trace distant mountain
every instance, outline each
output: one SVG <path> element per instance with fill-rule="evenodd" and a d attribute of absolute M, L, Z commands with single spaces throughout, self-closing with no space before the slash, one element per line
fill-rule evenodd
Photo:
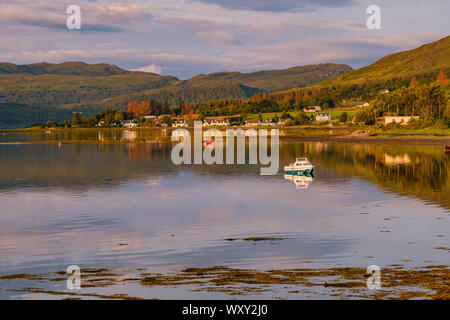
<path fill-rule="evenodd" d="M 176 78 L 149 73 L 125 71 L 114 66 L 102 65 L 87 65 L 83 64 L 73 70 L 67 69 L 69 64 L 51 65 L 49 72 L 44 74 L 21 73 L 18 69 L 35 73 L 44 72 L 45 68 L 36 67 L 20 66 L 16 69 L 10 65 L 3 64 L 3 70 L 15 71 L 17 73 L 0 73 L 0 103 L 14 103 L 28 105 L 34 107 L 51 107 L 66 108 L 69 104 L 84 103 L 93 103 L 104 99 L 169 86 L 180 81 Z M 104 73 L 113 73 L 108 75 Z"/>
<path fill-rule="evenodd" d="M 353 69 L 349 66 L 344 64 L 329 64 L 324 64 L 301 66 L 294 67 L 282 70 L 268 70 L 248 73 L 232 72 L 223 72 L 204 75 L 203 74 L 190 79 L 192 81 L 219 80 L 232 80 L 243 84 L 250 87 L 261 89 L 267 92 L 279 91 L 299 87 L 303 87 L 317 83 L 323 80 L 331 78 L 351 71 Z"/>
<path fill-rule="evenodd" d="M 244 85 L 235 81 L 229 80 L 219 80 L 202 81 L 196 80 L 189 80 L 177 82 L 173 85 L 156 89 L 146 90 L 135 93 L 121 95 L 88 103 L 82 103 L 65 106 L 72 108 L 99 111 L 107 108 L 120 109 L 125 109 L 129 101 L 148 99 L 147 100 L 153 99 L 162 102 L 167 102 L 171 105 L 179 104 L 181 101 L 190 102 L 204 102 L 223 99 L 246 99 L 252 97 L 255 93 L 262 92 L 262 89 L 252 88 Z"/>
<path fill-rule="evenodd" d="M 328 86 L 329 85 L 342 85 L 359 84 L 374 81 L 384 81 L 395 78 L 406 77 L 410 77 L 414 75 L 433 74 L 442 69 L 446 69 L 450 68 L 450 36 L 411 50 L 395 53 L 384 57 L 370 65 L 321 82 L 320 85 Z"/>
<path fill-rule="evenodd" d="M 107 76 L 114 75 L 131 74 L 132 72 L 122 69 L 114 65 L 104 64 L 88 64 L 81 62 L 67 62 L 59 64 L 51 64 L 46 62 L 26 65 L 17 65 L 10 63 L 0 63 L 0 74 L 26 74 L 37 75 L 52 74 L 69 75 L 92 76 Z"/>
<path fill-rule="evenodd" d="M 183 100 L 187 102 L 198 102 L 222 99 L 244 99 L 252 97 L 255 93 L 265 91 L 269 92 L 309 85 L 351 70 L 347 65 L 326 64 L 297 67 L 284 70 L 273 70 L 248 73 L 230 72 L 223 72 L 197 76 L 187 80 L 182 80 L 169 76 L 163 76 L 151 73 L 127 71 L 114 65 L 104 64 L 88 64 L 81 62 L 67 62 L 59 64 L 52 64 L 45 62 L 27 65 L 17 65 L 10 63 L 0 63 L 0 99 L 2 113 L 8 105 L 15 109 L 11 114 L 20 115 L 19 110 L 29 110 L 25 107 L 34 108 L 40 108 L 30 120 L 25 123 L 38 122 L 46 114 L 53 114 L 49 108 L 72 110 L 78 110 L 82 109 L 85 116 L 92 116 L 100 110 L 108 108 L 125 109 L 128 102 L 132 100 L 153 99 L 173 105 Z M 13 118 L 8 118 L 8 126 L 14 126 Z M 71 112 L 58 113 L 58 120 L 64 115 Z M 23 119 L 19 119 L 17 123 L 24 124 Z"/>

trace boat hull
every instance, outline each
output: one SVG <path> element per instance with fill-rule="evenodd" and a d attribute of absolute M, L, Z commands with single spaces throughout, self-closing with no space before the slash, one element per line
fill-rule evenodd
<path fill-rule="evenodd" d="M 314 168 L 301 169 L 289 168 L 285 168 L 284 173 L 286 174 L 284 175 L 300 176 L 304 176 L 308 177 L 312 175 L 314 170 Z"/>

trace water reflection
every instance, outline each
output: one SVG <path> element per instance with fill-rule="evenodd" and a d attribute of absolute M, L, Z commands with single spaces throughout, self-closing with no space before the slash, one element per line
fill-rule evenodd
<path fill-rule="evenodd" d="M 410 260 L 414 266 L 427 262 L 448 263 L 448 252 L 434 248 L 445 247 L 449 228 L 448 215 L 450 208 L 450 160 L 442 151 L 442 146 L 404 146 L 301 142 L 282 142 L 280 146 L 280 169 L 301 154 L 309 158 L 315 166 L 315 177 L 285 177 L 281 169 L 277 176 L 261 176 L 259 166 L 239 165 L 173 165 L 170 156 L 173 145 L 156 141 L 149 143 L 63 143 L 60 149 L 55 143 L 0 144 L 0 200 L 2 207 L 0 218 L 0 273 L 38 272 L 65 268 L 72 263 L 87 267 L 148 267 L 165 270 L 196 266 L 229 265 L 246 268 L 295 268 L 310 263 L 314 265 L 385 265 Z M 225 241 L 229 238 L 242 239 L 251 236 L 284 238 L 279 242 Z M 140 132 L 130 131 L 126 139 L 141 140 Z M 20 136 L 19 141 L 34 142 Z M 97 131 L 92 139 L 99 139 Z M 116 139 L 124 139 L 123 132 Z"/>
<path fill-rule="evenodd" d="M 299 176 L 288 175 L 284 175 L 284 179 L 289 180 L 289 181 L 294 183 L 295 184 L 297 189 L 307 189 L 314 180 L 313 177 Z"/>

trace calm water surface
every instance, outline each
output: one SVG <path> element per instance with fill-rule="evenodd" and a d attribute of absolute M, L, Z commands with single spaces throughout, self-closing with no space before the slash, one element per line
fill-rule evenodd
<path fill-rule="evenodd" d="M 316 167 L 314 179 L 310 181 L 292 181 L 285 178 L 282 172 L 275 176 L 260 176 L 258 166 L 243 165 L 223 166 L 174 166 L 170 159 L 171 145 L 157 142 L 116 144 L 94 143 L 110 139 L 124 140 L 123 134 L 113 137 L 96 132 L 89 139 L 92 143 L 68 143 L 72 137 L 50 139 L 24 134 L 9 134 L 0 138 L 0 274 L 55 272 L 73 264 L 81 267 L 148 268 L 157 272 L 177 271 L 189 267 L 208 267 L 218 265 L 256 269 L 347 266 L 366 267 L 374 263 L 380 267 L 397 264 L 413 267 L 434 264 L 449 264 L 448 250 L 438 249 L 449 247 L 450 183 L 450 158 L 445 156 L 442 146 L 404 146 L 365 144 L 281 141 L 280 168 L 300 156 L 307 156 Z M 277 237 L 285 240 L 252 242 L 241 240 L 248 237 Z M 132 131 L 125 139 L 132 141 L 138 139 Z M 10 297 L 10 293 L 0 291 L 0 298 Z M 52 142 L 63 140 L 61 145 Z"/>

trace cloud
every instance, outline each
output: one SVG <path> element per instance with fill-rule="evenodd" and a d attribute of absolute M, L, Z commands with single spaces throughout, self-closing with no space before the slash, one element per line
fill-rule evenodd
<path fill-rule="evenodd" d="M 191 0 L 202 2 L 208 4 L 214 4 L 228 9 L 262 11 L 275 12 L 294 11 L 313 11 L 318 7 L 341 7 L 350 6 L 355 4 L 354 0 L 279 0 L 275 1 L 271 0 Z"/>
<path fill-rule="evenodd" d="M 81 17 L 82 25 L 81 32 L 122 32 L 126 30 L 117 24 L 128 24 L 135 20 L 147 18 L 152 18 L 151 14 L 143 10 L 136 4 L 126 3 L 128 4 L 83 4 L 81 7 Z M 65 11 L 65 7 L 51 2 L 25 3 L 20 1 L 16 2 L 12 1 L 11 3 L 2 4 L 2 9 L 0 12 L 0 22 L 4 22 L 51 29 L 56 30 L 67 30 L 66 23 L 68 16 Z"/>
<path fill-rule="evenodd" d="M 217 30 L 215 31 L 203 31 L 199 32 L 196 34 L 198 39 L 206 40 L 213 44 L 237 44 L 237 42 L 234 37 L 232 33 L 227 31 L 221 30 Z"/>
<path fill-rule="evenodd" d="M 154 64 L 153 64 L 139 68 L 131 70 L 134 71 L 136 71 L 152 73 L 161 75 L 162 73 L 162 69 L 161 67 Z"/>

